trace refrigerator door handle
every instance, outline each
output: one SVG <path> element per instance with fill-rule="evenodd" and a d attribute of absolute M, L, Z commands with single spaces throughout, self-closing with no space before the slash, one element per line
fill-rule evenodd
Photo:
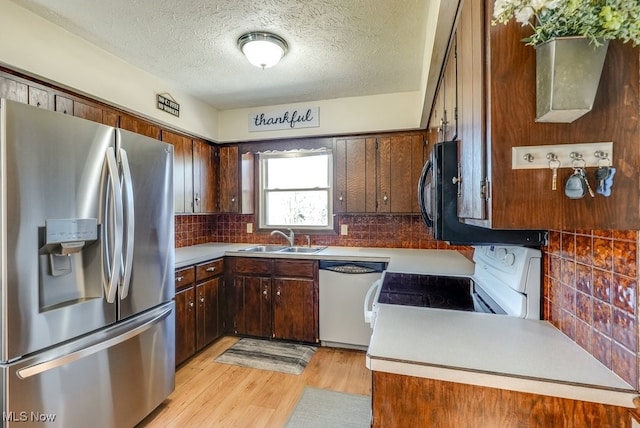
<path fill-rule="evenodd" d="M 118 168 L 115 157 L 115 153 L 113 148 L 107 148 L 106 152 L 105 161 L 107 176 L 106 180 L 108 188 L 104 195 L 104 204 L 102 212 L 103 219 L 102 238 L 103 270 L 103 285 L 105 290 L 107 303 L 114 303 L 121 269 L 122 257 L 122 244 L 123 214 L 121 186 L 118 172 Z"/>
<path fill-rule="evenodd" d="M 127 154 L 124 149 L 119 148 L 119 159 L 122 170 L 122 175 L 124 210 L 124 259 L 122 267 L 122 280 L 120 284 L 120 300 L 125 299 L 128 295 L 132 270 L 134 244 L 135 220 L 133 190 L 132 176 L 129 165 Z"/>
<path fill-rule="evenodd" d="M 171 306 L 158 315 L 135 328 L 127 331 L 122 334 L 58 358 L 47 361 L 23 368 L 17 371 L 18 378 L 25 379 L 73 362 L 115 346 L 128 340 L 148 330 L 169 316 L 173 309 Z"/>

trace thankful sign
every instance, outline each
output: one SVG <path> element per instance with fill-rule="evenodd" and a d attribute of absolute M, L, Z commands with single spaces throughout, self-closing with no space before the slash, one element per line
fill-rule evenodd
<path fill-rule="evenodd" d="M 291 109 L 267 112 L 250 113 L 248 119 L 248 124 L 249 132 L 265 131 L 270 130 L 280 130 L 306 128 L 315 127 L 319 127 L 319 107 L 311 107 L 309 108 L 303 108 Z"/>

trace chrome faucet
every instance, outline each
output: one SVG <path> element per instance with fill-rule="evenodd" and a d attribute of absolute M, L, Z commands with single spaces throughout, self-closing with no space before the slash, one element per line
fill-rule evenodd
<path fill-rule="evenodd" d="M 276 234 L 282 235 L 285 239 L 287 239 L 289 243 L 289 246 L 294 247 L 295 235 L 292 229 L 288 228 L 289 232 L 290 232 L 289 236 L 288 236 L 283 232 L 279 230 L 273 230 L 270 235 L 272 236 Z"/>

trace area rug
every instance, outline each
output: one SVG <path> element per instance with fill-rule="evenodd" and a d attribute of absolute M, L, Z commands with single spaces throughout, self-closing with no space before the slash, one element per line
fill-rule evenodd
<path fill-rule="evenodd" d="M 322 389 L 305 387 L 303 394 L 290 416 L 286 428 L 342 428 L 346 427 L 353 428 L 370 428 L 371 410 L 370 396 L 350 394 Z"/>
<path fill-rule="evenodd" d="M 246 338 L 242 338 L 214 360 L 217 362 L 224 363 L 247 367 L 299 375 L 304 370 L 317 348 L 313 346 L 293 343 Z"/>

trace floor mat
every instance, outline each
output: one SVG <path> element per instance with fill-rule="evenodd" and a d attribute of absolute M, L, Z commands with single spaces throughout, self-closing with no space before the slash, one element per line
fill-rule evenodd
<path fill-rule="evenodd" d="M 313 346 L 301 344 L 248 338 L 243 338 L 214 360 L 218 362 L 291 374 L 301 374 L 315 352 L 317 348 Z"/>
<path fill-rule="evenodd" d="M 370 427 L 371 413 L 371 397 L 363 395 L 350 394 L 322 389 L 305 387 L 303 394 L 290 416 L 286 426 L 288 428 L 332 428 L 366 428 Z"/>

